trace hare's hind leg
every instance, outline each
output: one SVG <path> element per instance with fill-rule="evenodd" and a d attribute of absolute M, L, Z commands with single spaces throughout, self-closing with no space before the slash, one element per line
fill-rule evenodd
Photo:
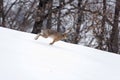
<path fill-rule="evenodd" d="M 49 44 L 52 45 L 56 42 L 60 40 L 58 39 L 53 39 L 53 41 Z"/>
<path fill-rule="evenodd" d="M 55 44 L 53 43 L 57 41 L 53 40 L 50 44 L 51 45 Z"/>

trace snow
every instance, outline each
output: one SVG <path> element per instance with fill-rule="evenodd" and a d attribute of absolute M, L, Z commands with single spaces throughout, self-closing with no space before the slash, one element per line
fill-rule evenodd
<path fill-rule="evenodd" d="M 68 43 L 62 42 L 64 41 L 59 41 L 52 45 L 48 45 L 51 40 L 50 38 L 46 39 L 41 37 L 37 40 L 34 40 L 35 34 L 27 33 L 13 30 L 0 27 L 0 75 L 0 80 L 120 80 L 120 55 L 117 55 L 112 53 L 106 52 L 83 46 Z"/>

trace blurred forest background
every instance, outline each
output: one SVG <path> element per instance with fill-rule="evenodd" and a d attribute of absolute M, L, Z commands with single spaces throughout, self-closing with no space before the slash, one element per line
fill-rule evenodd
<path fill-rule="evenodd" d="M 120 54 L 120 17 L 120 0 L 0 0 L 0 26 L 2 26 L 8 28 L 17 30 L 36 34 L 40 32 L 41 30 L 46 28 L 53 29 L 59 32 L 64 32 L 68 29 L 71 28 L 71 32 L 68 33 L 68 36 L 69 35 L 67 40 L 64 40 L 67 42 L 76 44 L 83 45 L 106 51 L 113 52 L 119 54 Z"/>

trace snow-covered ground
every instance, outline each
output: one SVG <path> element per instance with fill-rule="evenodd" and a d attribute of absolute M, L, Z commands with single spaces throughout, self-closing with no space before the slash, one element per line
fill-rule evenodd
<path fill-rule="evenodd" d="M 46 39 L 41 37 L 37 40 L 34 40 L 35 34 L 26 33 L 4 28 L 0 28 L 0 80 L 120 80 L 120 55 L 118 55 L 111 53 L 106 52 L 90 48 L 78 45 L 67 43 L 61 41 L 57 42 L 53 45 L 49 45 L 49 43 L 51 40 L 50 38 Z"/>

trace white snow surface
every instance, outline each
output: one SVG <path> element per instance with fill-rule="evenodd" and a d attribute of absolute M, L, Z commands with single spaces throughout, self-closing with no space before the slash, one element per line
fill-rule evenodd
<path fill-rule="evenodd" d="M 68 43 L 61 41 L 59 41 L 52 45 L 49 45 L 49 41 L 50 43 L 52 39 L 49 38 L 47 39 L 41 37 L 37 40 L 34 40 L 35 34 L 27 33 L 13 30 L 0 27 L 0 80 L 120 80 L 120 55 L 118 55 L 111 53 L 102 51 L 87 47 L 73 44 Z"/>

